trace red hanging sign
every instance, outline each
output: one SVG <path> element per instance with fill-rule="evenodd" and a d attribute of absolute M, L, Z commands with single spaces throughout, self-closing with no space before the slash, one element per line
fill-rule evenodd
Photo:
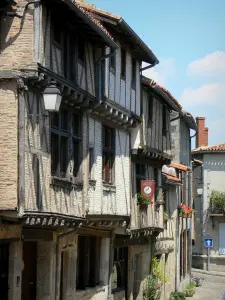
<path fill-rule="evenodd" d="M 141 180 L 141 195 L 147 199 L 152 200 L 150 201 L 154 200 L 155 192 L 155 180 Z"/>

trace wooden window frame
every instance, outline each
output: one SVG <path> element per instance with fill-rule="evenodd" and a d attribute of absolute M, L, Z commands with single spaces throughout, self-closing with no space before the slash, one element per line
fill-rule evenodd
<path fill-rule="evenodd" d="M 166 136 L 167 134 L 167 108 L 164 104 L 163 106 L 162 113 L 162 132 L 163 136 Z"/>
<path fill-rule="evenodd" d="M 116 67 L 116 54 L 114 53 L 114 54 L 110 56 L 109 60 L 110 68 L 110 72 L 115 73 Z M 113 51 L 110 47 L 110 53 L 112 53 Z"/>
<path fill-rule="evenodd" d="M 132 75 L 131 88 L 134 90 L 136 90 L 137 72 L 137 62 L 135 58 L 132 58 L 132 68 L 131 72 L 132 70 Z"/>
<path fill-rule="evenodd" d="M 109 184 L 113 184 L 114 182 L 114 173 L 115 155 L 115 151 L 116 143 L 115 138 L 116 138 L 115 134 L 115 130 L 116 129 L 105 126 L 103 126 L 102 135 L 103 144 L 102 161 L 102 176 L 103 182 Z M 110 136 L 107 135 L 108 132 Z"/>
<path fill-rule="evenodd" d="M 69 109 L 62 107 L 58 113 L 51 113 L 51 172 L 52 176 L 55 176 L 61 178 L 66 178 L 68 173 L 70 173 L 69 176 L 73 176 L 75 178 L 79 177 L 79 172 L 82 155 L 82 127 L 81 116 L 73 111 L 70 111 Z M 63 138 L 67 140 L 66 153 L 62 154 L 62 142 Z M 79 128 L 76 134 L 73 126 L 74 124 L 74 119 L 75 115 L 78 119 L 78 124 Z M 63 111 L 66 112 L 67 120 L 67 128 L 63 127 Z M 74 153 L 75 149 L 74 143 L 78 143 L 78 155 Z M 68 172 L 68 167 L 72 160 L 73 166 L 72 171 Z M 62 165 L 65 158 L 64 164 L 65 162 L 65 169 L 62 170 Z M 57 124 L 53 124 L 53 119 L 57 120 Z M 53 145 L 53 136 L 57 142 Z M 70 157 L 72 152 L 72 158 Z"/>
<path fill-rule="evenodd" d="M 154 99 L 152 94 L 149 94 L 148 105 L 148 127 L 152 127 L 153 119 L 153 105 Z"/>
<path fill-rule="evenodd" d="M 140 182 L 142 180 L 146 180 L 147 177 L 146 172 L 146 165 L 144 164 L 136 163 L 135 166 L 135 172 L 136 188 L 136 193 L 140 193 L 141 189 Z M 137 167 L 141 168 L 140 169 L 140 172 L 137 171 L 139 171 Z"/>
<path fill-rule="evenodd" d="M 126 77 L 126 50 L 122 48 L 121 49 L 121 79 L 125 79 Z"/>
<path fill-rule="evenodd" d="M 94 164 L 94 147 L 89 147 L 89 179 L 92 179 L 93 175 L 92 173 Z"/>
<path fill-rule="evenodd" d="M 86 236 L 78 235 L 78 243 L 77 264 L 76 285 L 78 290 L 84 290 L 89 287 L 94 287 L 99 284 L 100 272 L 100 256 L 101 238 L 94 236 Z"/>
<path fill-rule="evenodd" d="M 86 56 L 86 44 L 85 40 L 81 39 L 83 38 L 78 38 L 77 49 L 77 55 L 78 59 L 81 63 L 85 64 Z"/>

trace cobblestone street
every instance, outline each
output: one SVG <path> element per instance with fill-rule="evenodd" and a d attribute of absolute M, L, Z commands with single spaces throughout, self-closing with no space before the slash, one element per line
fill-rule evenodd
<path fill-rule="evenodd" d="M 193 274 L 196 275 L 196 276 L 204 278 L 204 281 L 202 286 L 197 288 L 196 292 L 192 299 L 197 300 L 222 300 L 225 292 L 225 277 L 211 275 L 201 274 Z"/>

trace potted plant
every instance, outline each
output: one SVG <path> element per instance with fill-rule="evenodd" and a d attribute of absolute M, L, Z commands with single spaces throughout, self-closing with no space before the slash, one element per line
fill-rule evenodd
<path fill-rule="evenodd" d="M 187 206 L 183 204 L 182 204 L 178 206 L 179 216 L 181 217 L 186 218 L 188 217 L 189 219 L 192 215 L 193 212 L 194 214 L 194 210 L 188 206 Z"/>
<path fill-rule="evenodd" d="M 172 292 L 170 296 L 170 300 L 185 300 L 186 298 L 186 297 L 185 293 L 181 292 Z"/>
<path fill-rule="evenodd" d="M 196 287 L 198 287 L 202 286 L 203 278 L 197 277 L 196 276 L 192 278 L 192 280 L 195 284 Z"/>
<path fill-rule="evenodd" d="M 161 290 L 160 292 L 161 285 L 162 284 L 158 283 L 156 277 L 152 275 L 148 275 L 145 279 L 144 285 L 143 288 L 143 299 L 146 300 L 152 299 L 155 300 L 159 300 L 161 295 Z"/>
<path fill-rule="evenodd" d="M 137 195 L 138 205 L 146 205 L 153 204 L 153 201 L 146 198 L 141 194 L 139 192 Z"/>
<path fill-rule="evenodd" d="M 215 214 L 225 214 L 225 192 L 221 192 L 213 190 L 211 193 L 210 198 L 210 200 L 211 212 Z"/>
<path fill-rule="evenodd" d="M 192 297 L 194 295 L 196 286 L 194 281 L 193 281 L 186 287 L 185 291 L 186 297 Z"/>

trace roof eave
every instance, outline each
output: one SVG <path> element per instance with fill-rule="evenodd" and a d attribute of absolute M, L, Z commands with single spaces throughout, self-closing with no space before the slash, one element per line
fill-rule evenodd
<path fill-rule="evenodd" d="M 127 31 L 130 35 L 143 50 L 149 58 L 150 59 L 145 62 L 155 65 L 159 63 L 159 61 L 155 55 L 152 51 L 140 38 L 133 30 L 125 21 L 123 18 L 120 18 L 120 19 L 117 26 L 120 26 L 121 29 Z"/>
<path fill-rule="evenodd" d="M 181 109 L 173 102 L 173 100 L 168 97 L 157 85 L 153 86 L 149 86 L 158 93 L 165 101 L 170 108 L 180 113 L 181 113 Z"/>
<path fill-rule="evenodd" d="M 60 0 L 64 3 L 72 10 L 89 25 L 95 32 L 99 34 L 99 35 L 105 43 L 109 45 L 111 48 L 116 49 L 118 48 L 118 45 L 94 22 L 83 12 L 82 11 L 82 10 L 69 0 Z"/>
<path fill-rule="evenodd" d="M 196 151 L 192 151 L 191 153 L 192 155 L 199 154 L 225 154 L 225 150 L 198 150 Z"/>

